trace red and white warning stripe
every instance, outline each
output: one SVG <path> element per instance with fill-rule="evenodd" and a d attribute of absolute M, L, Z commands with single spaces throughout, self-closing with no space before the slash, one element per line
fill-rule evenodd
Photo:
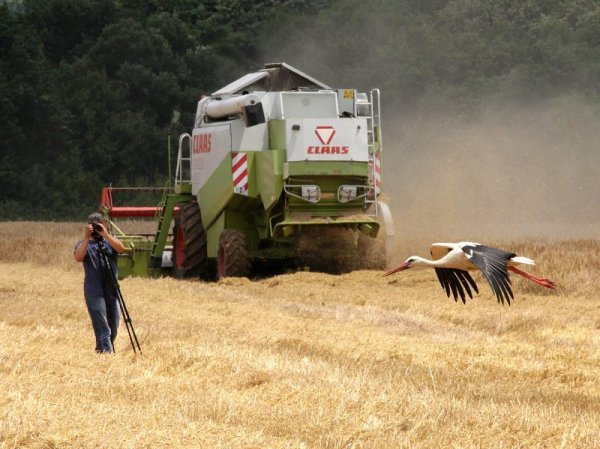
<path fill-rule="evenodd" d="M 232 175 L 234 192 L 240 194 L 248 196 L 248 162 L 246 153 L 232 153 Z"/>
<path fill-rule="evenodd" d="M 374 176 L 375 192 L 378 196 L 381 192 L 381 152 L 377 151 L 374 155 Z"/>

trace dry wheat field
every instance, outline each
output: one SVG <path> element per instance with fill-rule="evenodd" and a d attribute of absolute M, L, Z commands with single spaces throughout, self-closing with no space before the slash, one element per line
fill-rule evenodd
<path fill-rule="evenodd" d="M 485 241 L 539 261 L 530 271 L 553 279 L 560 287 L 554 292 L 513 277 L 515 299 L 511 307 L 497 304 L 483 278 L 475 274 L 481 293 L 465 305 L 446 298 L 432 271 L 409 271 L 385 278 L 377 271 L 362 271 L 337 276 L 302 272 L 255 280 L 229 279 L 215 283 L 168 279 L 125 279 L 120 284 L 144 353 L 134 357 L 123 325 L 114 356 L 95 355 L 92 330 L 82 296 L 82 268 L 72 258 L 73 245 L 81 233 L 81 225 L 65 223 L 0 223 L 0 448 L 594 448 L 600 445 L 600 239 Z M 394 263 L 414 253 L 427 255 L 429 239 L 398 242 Z"/>

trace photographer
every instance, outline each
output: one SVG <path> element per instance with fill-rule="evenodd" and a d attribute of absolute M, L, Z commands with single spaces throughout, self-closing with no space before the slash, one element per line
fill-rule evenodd
<path fill-rule="evenodd" d="M 122 253 L 125 249 L 121 241 L 108 233 L 103 215 L 99 213 L 92 213 L 88 218 L 83 239 L 76 243 L 74 254 L 75 260 L 83 263 L 85 275 L 84 280 L 84 294 L 88 311 L 91 318 L 96 340 L 96 353 L 112 353 L 114 349 L 113 345 L 116 337 L 119 323 L 119 298 L 111 279 L 107 279 L 109 270 L 102 266 L 103 258 L 101 257 L 99 242 L 103 241 L 105 250 L 115 275 L 117 271 L 117 253 Z"/>

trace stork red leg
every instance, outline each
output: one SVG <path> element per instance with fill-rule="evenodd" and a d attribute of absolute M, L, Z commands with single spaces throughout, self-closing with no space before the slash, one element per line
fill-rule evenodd
<path fill-rule="evenodd" d="M 540 278 L 520 270 L 512 266 L 508 266 L 508 270 L 513 272 L 526 278 L 542 286 L 552 289 L 556 289 L 556 284 L 550 280 L 546 278 Z"/>

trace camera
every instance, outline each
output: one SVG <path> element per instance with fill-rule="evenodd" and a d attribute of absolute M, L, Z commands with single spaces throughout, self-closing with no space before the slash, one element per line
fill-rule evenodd
<path fill-rule="evenodd" d="M 93 237 L 96 239 L 100 239 L 102 238 L 99 232 L 102 231 L 102 227 L 99 223 L 95 222 L 92 222 L 91 224 L 93 229 L 92 236 Z"/>

